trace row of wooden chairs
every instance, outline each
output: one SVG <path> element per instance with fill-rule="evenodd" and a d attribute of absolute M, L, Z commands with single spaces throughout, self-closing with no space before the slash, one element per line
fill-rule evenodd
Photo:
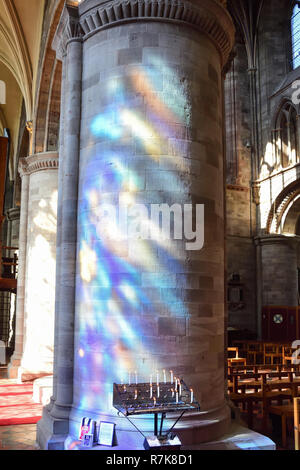
<path fill-rule="evenodd" d="M 241 406 L 247 413 L 248 428 L 253 428 L 254 405 L 260 405 L 262 416 L 262 428 L 263 432 L 267 432 L 267 426 L 269 414 L 280 414 L 284 425 L 286 417 L 286 413 L 292 413 L 295 402 L 299 408 L 298 398 L 300 387 L 300 366 L 295 364 L 271 365 L 246 365 L 231 364 L 228 369 L 228 392 L 230 400 L 237 406 Z M 286 426 L 282 426 L 283 445 L 286 446 Z M 295 431 L 295 448 L 299 443 L 299 432 L 296 442 L 296 429 Z M 299 420 L 295 419 L 295 427 L 299 429 Z M 290 405 L 283 405 L 283 400 L 288 400 Z"/>
<path fill-rule="evenodd" d="M 272 364 L 281 363 L 286 364 L 292 362 L 294 350 L 290 344 L 285 344 L 273 342 L 255 341 L 233 341 L 233 347 L 228 348 L 228 352 L 229 356 L 230 356 L 232 352 L 236 352 L 238 354 L 235 358 L 246 359 L 246 364 Z M 229 357 L 229 359 L 233 359 L 233 358 Z"/>

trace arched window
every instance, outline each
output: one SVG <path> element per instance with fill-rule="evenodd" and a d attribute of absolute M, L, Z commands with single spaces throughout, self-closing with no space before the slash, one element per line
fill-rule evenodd
<path fill-rule="evenodd" d="M 290 102 L 286 102 L 281 108 L 278 114 L 275 128 L 273 131 L 274 155 L 274 168 L 278 169 L 287 167 L 294 164 L 299 160 L 298 121 L 298 116 L 296 110 Z"/>
<path fill-rule="evenodd" d="M 298 116 L 297 118 L 297 113 L 294 107 L 291 107 L 290 118 L 290 127 L 289 125 L 290 131 L 290 157 L 292 162 L 297 162 L 298 148 L 298 135 L 297 122 Z"/>
<path fill-rule="evenodd" d="M 289 149 L 288 128 L 288 122 L 286 112 L 283 111 L 281 115 L 280 127 L 281 131 L 281 164 L 283 168 L 286 168 L 289 164 Z"/>
<path fill-rule="evenodd" d="M 293 10 L 291 22 L 291 27 L 292 47 L 292 61 L 293 69 L 297 68 L 300 64 L 300 2 L 296 2 L 294 7 Z"/>

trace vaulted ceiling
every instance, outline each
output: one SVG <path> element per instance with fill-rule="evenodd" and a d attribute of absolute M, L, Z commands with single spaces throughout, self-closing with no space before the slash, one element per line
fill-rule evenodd
<path fill-rule="evenodd" d="M 5 104 L 0 104 L 0 135 L 3 135 L 3 129 L 8 127 L 10 132 L 13 146 L 16 150 L 18 135 L 18 129 L 23 99 L 25 107 L 27 121 L 32 120 L 40 48 L 42 24 L 45 5 L 45 0 L 0 0 L 0 80 L 4 82 L 6 86 L 6 95 Z"/>
<path fill-rule="evenodd" d="M 6 66 L 14 76 L 18 84 L 25 101 L 26 111 L 28 119 L 31 119 L 36 72 L 38 64 L 40 40 L 44 8 L 44 0 L 0 0 L 0 62 Z M 0 64 L 0 76 L 2 66 Z"/>

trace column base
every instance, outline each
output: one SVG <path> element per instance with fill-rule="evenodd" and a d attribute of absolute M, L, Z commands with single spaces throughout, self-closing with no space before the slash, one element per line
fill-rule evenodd
<path fill-rule="evenodd" d="M 37 444 L 41 450 L 65 450 L 65 442 L 68 436 L 69 430 L 69 420 L 55 418 L 51 415 L 49 410 L 45 407 L 43 410 L 43 415 L 41 420 L 37 424 Z"/>
<path fill-rule="evenodd" d="M 93 413 L 86 412 L 77 409 L 73 409 L 71 414 L 70 425 L 70 433 L 65 442 L 65 450 L 73 450 L 80 449 L 80 444 L 78 441 L 79 428 L 82 417 L 87 416 L 97 421 L 106 421 L 116 423 L 116 434 L 117 442 L 115 447 L 96 446 L 94 450 L 144 450 L 144 436 L 153 435 L 153 419 L 151 416 L 134 418 L 130 416 L 130 421 L 134 422 L 135 426 L 144 434 L 142 435 L 126 418 L 110 415 L 98 415 L 93 416 Z M 182 444 L 185 448 L 199 444 L 213 441 L 220 438 L 227 433 L 231 423 L 230 410 L 228 405 L 224 404 L 222 407 L 206 412 L 193 413 L 185 416 L 179 421 L 174 429 L 175 434 L 177 434 Z M 164 424 L 164 430 L 169 430 L 174 423 L 177 417 L 169 415 Z"/>

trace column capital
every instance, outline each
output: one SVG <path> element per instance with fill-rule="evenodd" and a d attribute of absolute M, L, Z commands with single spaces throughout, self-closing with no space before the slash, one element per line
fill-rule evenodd
<path fill-rule="evenodd" d="M 52 44 L 52 47 L 56 52 L 57 59 L 62 60 L 65 55 L 66 55 L 68 43 L 73 40 L 81 40 L 83 33 L 79 20 L 78 7 L 67 3 L 64 7 Z"/>
<path fill-rule="evenodd" d="M 259 246 L 267 245 L 282 244 L 286 244 L 292 247 L 294 247 L 298 244 L 300 243 L 300 236 L 295 235 L 291 236 L 288 236 L 280 234 L 266 234 L 268 235 L 263 235 L 255 238 L 254 241 L 256 245 L 261 245 Z"/>
<path fill-rule="evenodd" d="M 8 210 L 7 209 L 6 216 L 9 221 L 12 221 L 20 219 L 20 207 L 15 207 Z"/>
<path fill-rule="evenodd" d="M 18 170 L 21 178 L 25 175 L 29 175 L 36 172 L 44 170 L 51 170 L 58 169 L 59 163 L 59 157 L 57 152 L 44 152 L 46 153 L 41 153 L 29 156 L 25 158 L 20 158 Z"/>
<path fill-rule="evenodd" d="M 222 60 L 222 65 L 225 66 L 234 43 L 234 37 L 235 29 L 231 17 L 226 8 L 226 0 L 128 0 L 86 0 L 78 6 L 80 18 L 80 23 L 86 39 L 98 31 L 123 24 L 135 21 L 153 21 L 166 22 L 184 25 L 195 28 L 200 32 L 205 34 L 214 42 L 221 54 Z"/>

